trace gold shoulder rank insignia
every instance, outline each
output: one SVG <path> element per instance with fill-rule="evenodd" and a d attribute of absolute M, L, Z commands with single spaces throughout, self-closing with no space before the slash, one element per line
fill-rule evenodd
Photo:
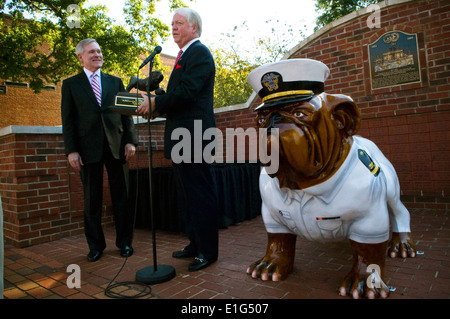
<path fill-rule="evenodd" d="M 379 166 L 374 163 L 371 158 L 364 150 L 360 149 L 358 149 L 358 156 L 360 160 L 370 171 L 374 176 L 377 176 L 381 170 Z"/>

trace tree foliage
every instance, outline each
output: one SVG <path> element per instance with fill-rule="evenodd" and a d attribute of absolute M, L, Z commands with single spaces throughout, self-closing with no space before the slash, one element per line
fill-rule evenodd
<path fill-rule="evenodd" d="M 86 0 L 32 0 L 0 0 L 0 69 L 0 78 L 18 81 L 29 82 L 32 89 L 37 93 L 47 84 L 56 83 L 80 70 L 80 64 L 75 54 L 75 45 L 84 38 L 95 38 L 102 49 L 104 60 L 103 70 L 124 77 L 128 77 L 134 74 L 141 62 L 139 56 L 152 50 L 162 39 L 166 39 L 170 34 L 170 28 L 155 17 L 155 0 L 126 0 L 124 10 L 125 25 L 119 25 L 107 15 L 107 7 L 98 5 L 90 7 L 85 6 Z M 79 27 L 73 27 L 73 11 L 69 12 L 68 7 L 73 4 L 77 5 L 80 9 L 78 18 L 80 23 Z M 183 5 L 182 0 L 170 0 L 171 10 Z M 155 61 L 155 69 L 159 64 L 158 57 Z"/>
<path fill-rule="evenodd" d="M 274 62 L 280 60 L 289 50 L 293 46 L 305 38 L 302 31 L 295 32 L 290 25 L 281 25 L 280 21 L 267 20 L 266 24 L 270 26 L 270 33 L 264 36 L 253 39 L 253 45 L 244 50 L 236 39 L 240 38 L 251 31 L 245 21 L 241 26 L 235 26 L 231 33 L 221 34 L 217 48 L 211 49 L 216 63 L 216 79 L 214 96 L 216 108 L 244 103 L 249 98 L 253 91 L 247 80 L 247 76 L 252 70 L 261 65 Z M 214 44 L 210 47 L 217 47 Z"/>
<path fill-rule="evenodd" d="M 75 53 L 75 45 L 84 38 L 95 38 L 101 46 L 104 57 L 104 64 L 102 68 L 105 72 L 112 73 L 124 78 L 133 76 L 141 62 L 140 56 L 153 50 L 156 45 L 169 37 L 171 28 L 155 17 L 155 2 L 161 0 L 126 0 L 123 10 L 124 24 L 120 25 L 108 16 L 108 9 L 104 6 L 86 6 L 86 0 L 0 0 L 0 78 L 15 81 L 28 82 L 35 92 L 39 92 L 45 84 L 56 83 L 82 69 Z M 211 48 L 216 64 L 215 108 L 244 103 L 253 92 L 246 79 L 249 72 L 260 65 L 280 60 L 293 45 L 304 39 L 302 31 L 295 32 L 291 26 L 269 19 L 265 24 L 270 27 L 270 31 L 262 37 L 251 39 L 255 46 L 245 52 L 239 45 L 237 39 L 249 33 L 249 29 L 245 22 L 240 26 L 236 26 L 230 33 L 222 34 L 217 47 Z M 79 16 L 80 27 L 70 27 L 74 14 L 68 10 L 68 5 L 76 4 L 80 9 Z M 171 10 L 185 5 L 182 0 L 169 0 L 169 5 Z M 155 69 L 162 69 L 158 55 L 155 60 Z"/>
<path fill-rule="evenodd" d="M 218 48 L 213 51 L 213 53 L 216 65 L 216 77 L 214 95 L 214 104 L 216 108 L 243 103 L 251 94 L 253 90 L 247 82 L 247 74 L 256 66 L 241 58 L 239 54 L 235 51 L 230 50 L 228 51 L 223 48 Z"/>
<path fill-rule="evenodd" d="M 370 5 L 379 2 L 379 0 L 320 0 L 316 0 L 316 12 L 320 13 L 316 21 L 315 31 L 322 27 L 348 14 Z"/>

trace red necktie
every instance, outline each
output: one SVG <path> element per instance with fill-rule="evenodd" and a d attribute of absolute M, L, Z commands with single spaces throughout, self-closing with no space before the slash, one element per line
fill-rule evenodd
<path fill-rule="evenodd" d="M 184 51 L 180 50 L 177 56 L 174 66 L 176 66 L 181 57 L 181 56 L 183 52 Z"/>
<path fill-rule="evenodd" d="M 100 107 L 101 105 L 101 90 L 100 85 L 97 78 L 98 75 L 97 74 L 93 74 L 91 80 L 91 85 L 97 100 L 99 104 Z"/>

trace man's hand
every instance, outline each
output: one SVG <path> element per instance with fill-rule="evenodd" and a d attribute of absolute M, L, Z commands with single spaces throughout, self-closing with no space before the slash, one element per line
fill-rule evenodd
<path fill-rule="evenodd" d="M 80 167 L 84 165 L 81 157 L 78 152 L 73 152 L 68 154 L 68 160 L 72 168 L 73 168 L 78 171 L 80 170 Z"/>
<path fill-rule="evenodd" d="M 151 106 L 151 111 L 154 112 L 155 110 L 155 98 L 153 97 L 150 98 L 150 102 L 147 95 L 142 94 L 140 95 L 144 98 L 144 102 L 138 107 L 138 114 L 140 114 L 143 118 L 148 119 L 150 112 L 149 110 Z"/>
<path fill-rule="evenodd" d="M 136 150 L 135 145 L 131 144 L 126 144 L 125 147 L 125 158 L 127 162 L 133 158 Z"/>

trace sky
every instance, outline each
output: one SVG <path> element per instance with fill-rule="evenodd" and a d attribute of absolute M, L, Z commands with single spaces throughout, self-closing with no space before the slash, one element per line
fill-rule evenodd
<path fill-rule="evenodd" d="M 186 4 L 197 11 L 202 18 L 203 30 L 200 41 L 209 46 L 219 47 L 221 43 L 220 39 L 225 38 L 220 34 L 233 33 L 234 26 L 239 26 L 238 30 L 247 30 L 241 27 L 245 21 L 248 31 L 234 32 L 239 45 L 244 50 L 255 43 L 257 39 L 272 34 L 271 28 L 275 26 L 280 29 L 290 26 L 296 31 L 301 30 L 306 37 L 312 34 L 318 14 L 315 11 L 315 0 L 199 0 L 193 2 L 186 0 Z M 87 4 L 104 4 L 108 9 L 108 15 L 117 21 L 121 22 L 124 0 L 89 0 Z M 159 16 L 162 22 L 170 26 L 173 14 L 169 11 L 168 0 L 157 1 L 155 14 Z M 179 49 L 174 43 L 171 36 L 165 43 L 161 43 L 162 53 L 176 56 Z M 297 45 L 302 40 L 301 38 L 291 46 Z M 265 22 L 272 19 L 271 23 Z"/>

